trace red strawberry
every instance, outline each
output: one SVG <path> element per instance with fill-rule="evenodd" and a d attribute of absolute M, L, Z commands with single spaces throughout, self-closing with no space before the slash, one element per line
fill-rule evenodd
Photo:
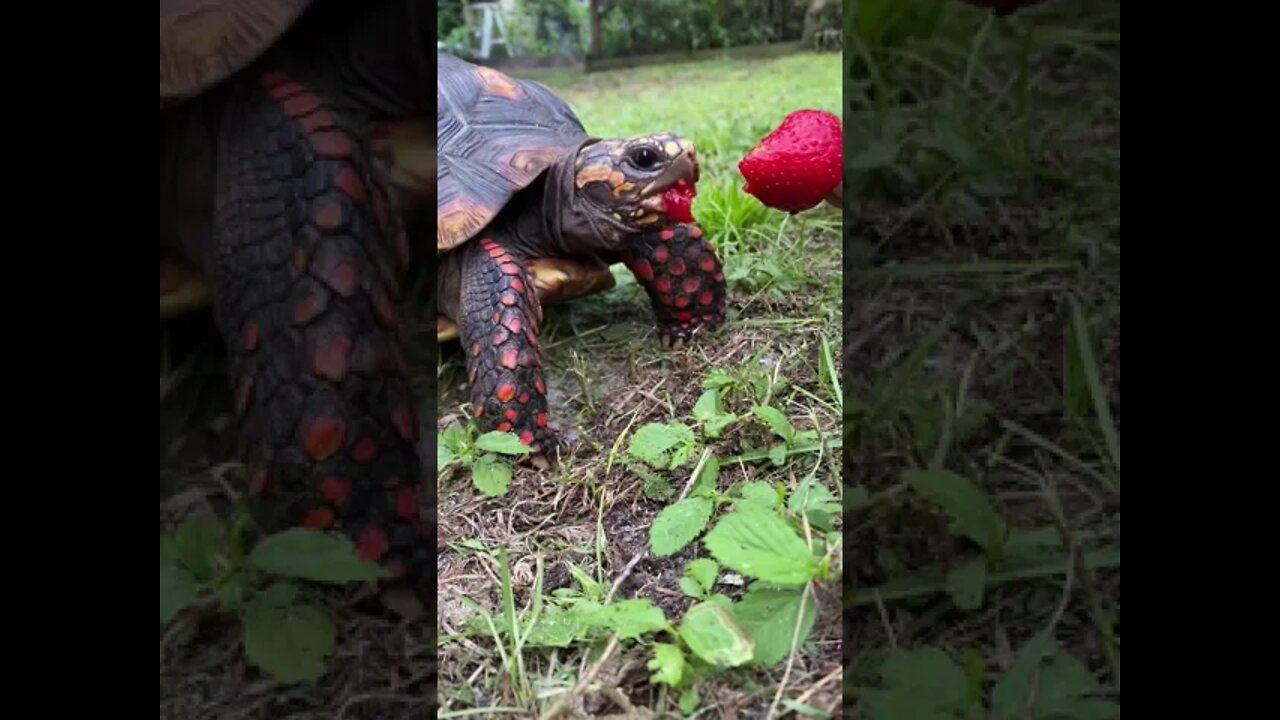
<path fill-rule="evenodd" d="M 839 118 L 828 112 L 813 110 L 799 110 L 788 115 L 777 129 L 758 143 L 739 163 L 739 170 L 748 182 L 743 189 L 771 208 L 794 213 L 816 207 L 842 183 L 842 127 Z"/>
<path fill-rule="evenodd" d="M 692 203 L 697 194 L 696 186 L 680 179 L 676 185 L 666 190 L 662 195 L 665 205 L 665 211 L 668 217 L 680 223 L 695 223 L 691 210 Z"/>

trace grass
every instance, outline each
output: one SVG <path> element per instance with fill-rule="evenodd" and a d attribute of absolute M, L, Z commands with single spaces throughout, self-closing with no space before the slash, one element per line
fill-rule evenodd
<path fill-rule="evenodd" d="M 730 287 L 730 318 L 724 327 L 691 347 L 675 352 L 660 348 L 646 296 L 625 269 L 615 268 L 619 286 L 608 293 L 547 309 L 542 341 L 554 426 L 566 445 L 559 467 L 545 473 L 517 467 L 508 492 L 496 500 L 478 491 L 463 468 L 449 469 L 440 478 L 440 531 L 449 541 L 440 561 L 440 701 L 445 717 L 477 712 L 532 718 L 548 712 L 635 713 L 627 717 L 715 717 L 734 712 L 746 717 L 765 717 L 771 705 L 783 711 L 797 703 L 827 711 L 838 705 L 839 646 L 838 591 L 833 580 L 813 577 L 800 612 L 818 611 L 816 623 L 776 664 L 711 672 L 692 682 L 652 682 L 659 645 L 686 648 L 683 636 L 656 631 L 631 638 L 617 628 L 558 648 L 535 644 L 538 619 L 565 613 L 587 601 L 650 617 L 655 607 L 673 627 L 710 595 L 691 596 L 687 569 L 694 558 L 707 559 L 725 508 L 764 488 L 781 486 L 789 498 L 807 477 L 839 496 L 841 311 L 840 214 L 825 208 L 792 218 L 769 210 L 742 192 L 736 162 L 792 110 L 807 107 L 840 112 L 840 56 L 807 54 L 766 61 L 712 61 L 584 75 L 551 73 L 534 77 L 564 96 L 593 135 L 610 136 L 672 130 L 694 139 L 704 166 L 693 213 L 721 253 Z M 650 532 L 658 513 L 674 506 L 709 509 L 708 534 L 663 557 L 650 550 Z M 456 348 L 446 345 L 439 370 L 441 431 L 465 421 L 465 368 Z M 826 546 L 838 573 L 840 551 L 799 512 L 778 511 L 813 550 Z M 753 578 L 726 569 L 711 592 L 737 604 Z M 714 492 L 704 486 L 708 465 L 716 466 Z"/>
<path fill-rule="evenodd" d="M 1047 717 L 1050 696 L 1062 718 L 1117 717 L 1120 692 L 1119 129 L 1119 3 L 1055 0 L 1006 18 L 943 0 L 860 0 L 858 14 L 846 17 L 846 256 L 844 452 L 851 497 L 845 582 L 846 702 L 855 717 L 962 717 L 980 703 L 995 717 L 1008 717 L 1042 698 L 1029 717 Z M 910 704 L 926 684 L 939 704 L 929 709 Z"/>

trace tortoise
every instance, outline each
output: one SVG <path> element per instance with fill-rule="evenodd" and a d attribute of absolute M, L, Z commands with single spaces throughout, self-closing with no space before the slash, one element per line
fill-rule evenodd
<path fill-rule="evenodd" d="M 268 530 L 299 525 L 349 536 L 361 557 L 384 566 L 400 586 L 407 584 L 428 598 L 433 533 L 418 497 L 426 479 L 418 447 L 419 420 L 402 351 L 397 301 L 409 262 L 411 219 L 435 192 L 434 169 L 389 168 L 376 157 L 378 143 L 397 143 L 397 157 L 434 158 L 434 136 L 413 132 L 414 122 L 423 124 L 433 101 L 427 92 L 432 63 L 426 49 L 434 31 L 434 11 L 419 0 L 388 0 L 354 3 L 337 0 L 160 0 L 161 192 L 161 318 L 209 304 L 226 348 L 238 428 L 239 454 L 249 471 L 249 488 Z"/>
<path fill-rule="evenodd" d="M 725 280 L 720 260 L 700 229 L 669 204 L 668 191 L 685 192 L 698 181 L 698 158 L 693 142 L 667 131 L 622 138 L 602 138 L 589 134 L 571 108 L 545 86 L 439 52 L 437 82 L 438 187 L 437 192 L 437 267 L 438 339 L 458 338 L 465 353 L 473 412 L 481 429 L 514 432 L 544 465 L 554 443 L 538 334 L 542 318 L 541 301 L 565 300 L 610 288 L 614 282 L 608 266 L 623 262 L 647 292 L 659 324 L 659 338 L 664 345 L 679 346 L 724 322 Z"/>

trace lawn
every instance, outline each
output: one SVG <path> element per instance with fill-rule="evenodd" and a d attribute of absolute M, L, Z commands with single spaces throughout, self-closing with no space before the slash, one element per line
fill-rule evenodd
<path fill-rule="evenodd" d="M 507 493 L 496 498 L 477 491 L 471 470 L 455 462 L 439 478 L 439 528 L 448 543 L 440 554 L 440 699 L 445 718 L 471 710 L 529 718 L 556 707 L 603 717 L 654 717 L 653 711 L 710 717 L 764 717 L 770 705 L 839 711 L 841 554 L 839 453 L 843 396 L 839 384 L 841 272 L 840 213 L 826 206 L 794 217 L 770 210 L 742 192 L 736 162 L 795 108 L 841 111 L 841 60 L 838 54 L 802 54 L 768 61 L 712 61 L 574 76 L 561 73 L 533 76 L 564 96 L 593 135 L 608 136 L 671 130 L 694 139 L 702 160 L 702 179 L 692 212 L 721 253 L 730 290 L 728 323 L 691 346 L 674 352 L 660 347 L 647 298 L 624 267 L 615 267 L 618 287 L 601 295 L 547 308 L 542 338 L 554 426 L 565 443 L 560 464 L 549 472 L 517 467 Z M 824 566 L 820 576 L 771 594 L 728 566 L 717 567 L 704 539 L 729 531 L 737 507 L 753 502 L 799 545 L 798 565 Z M 734 656 L 733 640 L 747 637 L 732 623 L 718 625 L 724 670 L 702 667 L 679 629 L 729 616 L 716 608 L 720 601 L 730 605 L 755 642 L 754 656 Z M 441 347 L 439 429 L 456 437 L 467 415 L 464 363 L 454 342 Z M 650 546 L 650 530 L 660 511 L 675 506 L 709 514 L 708 533 L 679 548 Z M 793 652 L 790 642 L 798 617 L 806 619 Z"/>
<path fill-rule="evenodd" d="M 1003 18 L 948 0 L 863 0 L 846 36 L 846 187 L 844 357 L 848 393 L 844 426 L 847 491 L 845 601 L 846 699 L 856 717 L 971 717 L 984 706 L 991 717 L 1119 718 L 1120 684 L 1120 443 L 1119 2 L 1059 0 Z"/>

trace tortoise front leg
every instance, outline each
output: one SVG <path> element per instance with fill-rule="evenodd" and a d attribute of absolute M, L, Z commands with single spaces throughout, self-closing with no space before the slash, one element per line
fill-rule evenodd
<path fill-rule="evenodd" d="M 241 451 L 253 475 L 250 491 L 270 505 L 270 528 L 294 525 L 342 532 L 353 540 L 361 556 L 426 589 L 430 557 L 429 533 L 417 501 L 424 479 L 415 445 L 419 430 L 406 369 L 399 346 L 395 300 L 408 259 L 404 235 L 389 207 L 387 185 L 371 163 L 359 133 L 303 79 L 271 71 L 239 87 L 226 110 L 220 135 L 215 224 L 210 255 L 216 317 L 228 347 L 236 408 L 241 424 Z"/>
<path fill-rule="evenodd" d="M 549 453 L 551 440 L 545 379 L 538 339 L 542 310 L 535 286 L 521 262 L 492 237 L 480 237 L 459 248 L 462 278 L 458 313 L 461 344 L 466 355 L 471 397 L 478 424 L 483 431 L 495 430 L 514 433 L 538 454 Z"/>
<path fill-rule="evenodd" d="M 658 323 L 661 342 L 677 349 L 690 342 L 698 332 L 715 330 L 726 318 L 727 291 L 722 265 L 713 248 L 705 239 L 702 230 L 693 224 L 681 224 L 673 227 L 644 233 L 621 258 L 649 294 Z"/>

